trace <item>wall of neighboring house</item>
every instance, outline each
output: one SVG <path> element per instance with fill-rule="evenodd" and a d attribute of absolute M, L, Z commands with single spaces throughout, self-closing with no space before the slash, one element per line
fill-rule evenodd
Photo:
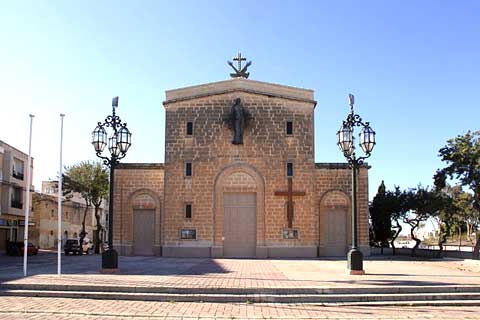
<path fill-rule="evenodd" d="M 38 237 L 37 241 L 40 248 L 45 249 L 55 248 L 57 243 L 58 227 L 58 202 L 55 196 L 38 193 L 34 193 L 33 198 L 36 228 L 38 229 Z M 78 238 L 82 229 L 82 222 L 85 211 L 85 205 L 77 202 L 67 201 L 62 201 L 62 239 L 64 244 L 66 238 Z M 93 240 L 94 229 L 97 228 L 93 222 L 94 209 L 89 207 L 85 221 L 85 229 L 87 233 L 87 238 Z"/>
<path fill-rule="evenodd" d="M 5 250 L 7 241 L 22 241 L 24 238 L 24 226 L 27 183 L 27 177 L 28 155 L 0 140 L 0 251 Z M 33 157 L 30 172 L 33 177 Z M 35 236 L 34 231 L 28 233 L 29 235 Z M 32 185 L 29 189 L 33 190 Z M 33 223 L 29 224 L 33 227 Z"/>

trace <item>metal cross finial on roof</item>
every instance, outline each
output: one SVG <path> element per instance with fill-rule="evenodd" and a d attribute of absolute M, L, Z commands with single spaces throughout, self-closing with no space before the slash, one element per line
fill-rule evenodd
<path fill-rule="evenodd" d="M 244 56 L 243 58 L 240 52 L 239 52 L 237 56 L 237 58 L 236 56 L 233 60 L 238 62 L 238 70 L 241 70 L 241 65 L 242 61 L 246 61 L 246 59 Z"/>
<path fill-rule="evenodd" d="M 238 62 L 238 68 L 235 67 L 231 61 L 227 61 L 228 65 L 229 65 L 234 69 L 235 73 L 231 73 L 230 75 L 232 78 L 236 78 L 240 77 L 247 78 L 249 77 L 249 73 L 247 72 L 247 68 L 251 65 L 251 61 L 248 61 L 244 67 L 242 69 L 242 61 L 246 61 L 246 57 L 242 57 L 240 51 L 237 56 L 233 58 L 233 60 Z"/>

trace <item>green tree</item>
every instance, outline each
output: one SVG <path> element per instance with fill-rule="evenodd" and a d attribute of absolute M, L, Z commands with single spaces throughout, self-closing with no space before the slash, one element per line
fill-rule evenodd
<path fill-rule="evenodd" d="M 388 241 L 392 235 L 392 227 L 391 218 L 392 212 L 390 203 L 387 194 L 385 186 L 383 179 L 377 191 L 377 193 L 370 204 L 369 209 L 371 222 L 372 224 L 373 239 L 376 244 L 380 246 L 383 254 L 383 248 L 389 245 Z"/>
<path fill-rule="evenodd" d="M 412 250 L 412 255 L 415 255 L 415 252 L 421 243 L 420 239 L 416 237 L 415 233 L 416 229 L 426 222 L 430 217 L 437 216 L 439 211 L 442 207 L 442 203 L 438 195 L 434 190 L 430 190 L 419 185 L 417 189 L 411 189 L 406 192 L 406 196 L 405 209 L 408 209 L 408 213 L 404 216 L 403 221 L 411 227 L 410 234 L 412 239 L 415 240 L 415 244 Z"/>
<path fill-rule="evenodd" d="M 444 168 L 440 169 L 435 173 L 434 178 L 436 187 L 441 189 L 445 187 L 447 178 L 459 181 L 461 185 L 469 188 L 473 194 L 473 198 L 472 205 L 478 217 L 480 210 L 480 131 L 473 132 L 469 131 L 464 135 L 459 135 L 453 139 L 448 140 L 446 146 L 439 150 L 439 155 L 443 161 L 448 165 Z M 480 238 L 478 232 L 478 224 L 477 227 L 477 238 L 472 258 L 479 259 L 480 243 Z"/>
<path fill-rule="evenodd" d="M 390 244 L 392 248 L 392 252 L 395 256 L 395 241 L 402 231 L 403 227 L 401 222 L 402 222 L 408 210 L 406 206 L 406 193 L 403 191 L 401 191 L 399 186 L 395 186 L 395 191 L 387 191 L 387 197 L 390 204 L 389 206 L 392 213 L 391 215 L 392 227 L 392 235 L 390 240 Z"/>
<path fill-rule="evenodd" d="M 85 222 L 88 211 L 91 206 L 93 206 L 95 210 L 96 226 L 94 239 L 95 241 L 95 252 L 99 254 L 100 242 L 100 233 L 103 228 L 101 224 L 100 208 L 103 200 L 107 197 L 109 189 L 109 178 L 108 171 L 98 162 L 84 161 L 70 167 L 67 167 L 63 176 L 64 195 L 68 198 L 74 192 L 79 193 L 85 201 L 86 205 L 82 221 L 82 229 L 80 233 L 80 243 L 82 243 L 86 235 L 85 226 Z"/>
<path fill-rule="evenodd" d="M 433 216 L 433 219 L 437 221 L 439 235 L 438 239 L 439 253 L 439 257 L 443 257 L 444 250 L 444 245 L 451 234 L 452 229 L 452 225 L 457 221 L 456 217 L 458 210 L 456 203 L 456 198 L 458 195 L 459 187 L 461 192 L 461 187 L 455 186 L 454 188 L 448 185 L 441 190 L 436 190 L 437 192 L 439 209 L 436 215 Z"/>

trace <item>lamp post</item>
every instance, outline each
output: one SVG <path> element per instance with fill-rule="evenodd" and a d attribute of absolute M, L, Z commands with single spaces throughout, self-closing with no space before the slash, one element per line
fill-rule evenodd
<path fill-rule="evenodd" d="M 107 270 L 114 270 L 118 268 L 118 255 L 113 246 L 113 211 L 114 179 L 114 172 L 115 166 L 119 161 L 125 157 L 128 150 L 131 145 L 131 134 L 127 127 L 127 123 L 122 123 L 120 117 L 116 115 L 115 110 L 118 106 L 118 97 L 112 98 L 112 115 L 107 116 L 103 123 L 98 122 L 97 126 L 92 133 L 92 141 L 97 157 L 103 159 L 103 163 L 110 168 L 109 208 L 108 219 L 108 249 L 102 253 L 102 269 Z M 103 156 L 102 153 L 107 145 L 108 141 L 108 149 L 110 156 Z M 110 137 L 108 137 L 105 128 L 110 127 L 113 131 Z"/>
<path fill-rule="evenodd" d="M 351 249 L 348 253 L 348 268 L 351 275 L 360 275 L 365 273 L 363 269 L 363 255 L 358 247 L 357 214 L 357 172 L 359 167 L 363 164 L 365 159 L 369 157 L 375 145 L 375 133 L 368 122 L 363 122 L 361 118 L 358 114 L 354 114 L 353 105 L 354 107 L 354 96 L 349 93 L 349 98 L 350 112 L 337 133 L 337 144 L 348 162 L 352 170 L 352 245 Z M 366 155 L 358 158 L 355 151 L 355 146 L 354 127 L 361 127 L 361 131 L 359 135 L 359 145 Z"/>

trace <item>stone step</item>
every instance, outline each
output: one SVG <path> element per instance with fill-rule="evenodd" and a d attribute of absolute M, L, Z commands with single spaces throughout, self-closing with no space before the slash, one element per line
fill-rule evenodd
<path fill-rule="evenodd" d="M 380 306 L 384 307 L 393 306 L 391 307 L 397 306 L 401 307 L 402 306 L 423 307 L 430 306 L 473 306 L 480 306 L 480 300 L 425 300 L 419 301 L 383 301 L 361 302 L 354 302 L 332 303 L 324 303 L 320 305 L 329 306 L 367 306 L 371 307 Z"/>
<path fill-rule="evenodd" d="M 190 294 L 222 294 L 235 295 L 250 294 L 271 295 L 298 294 L 302 295 L 309 294 L 313 295 L 348 294 L 383 294 L 438 293 L 480 293 L 480 286 L 476 285 L 453 285 L 431 286 L 394 286 L 372 287 L 342 287 L 312 288 L 294 287 L 288 288 L 284 287 L 274 288 L 260 288 L 210 287 L 182 287 L 146 286 L 104 285 L 91 285 L 49 284 L 4 283 L 0 285 L 0 290 L 28 290 L 67 291 L 97 292 L 140 293 Z"/>
<path fill-rule="evenodd" d="M 411 293 L 389 294 L 275 294 L 191 294 L 147 293 L 115 292 L 73 291 L 28 290 L 1 290 L 0 296 L 44 297 L 65 298 L 92 299 L 125 300 L 185 302 L 195 302 L 230 303 L 234 302 L 241 303 L 268 303 L 272 302 L 279 303 L 355 303 L 369 303 L 376 302 L 380 304 L 395 302 L 403 302 L 407 304 L 417 301 L 476 301 L 480 304 L 480 293 L 477 292 L 473 293 L 455 292 L 445 293 Z"/>

